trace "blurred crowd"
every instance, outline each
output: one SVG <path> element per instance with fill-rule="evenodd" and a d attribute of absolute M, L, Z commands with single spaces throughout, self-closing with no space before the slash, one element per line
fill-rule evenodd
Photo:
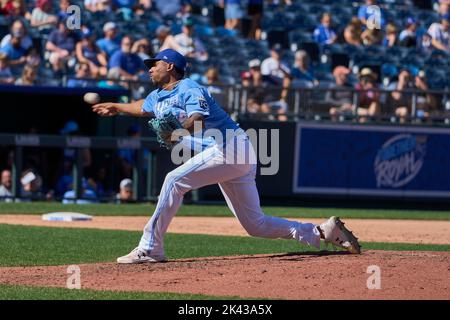
<path fill-rule="evenodd" d="M 50 83 L 67 76 L 67 87 L 87 87 L 94 86 L 113 89 L 125 88 L 138 89 L 142 95 L 147 91 L 130 83 L 150 80 L 142 61 L 163 49 L 171 48 L 180 52 L 193 62 L 202 64 L 210 61 L 210 53 L 198 31 L 195 16 L 204 14 L 204 9 L 209 9 L 206 15 L 213 26 L 227 30 L 238 36 L 264 42 L 267 35 L 264 27 L 266 6 L 278 6 L 286 12 L 302 1 L 280 0 L 217 0 L 213 1 L 175 0 L 87 0 L 83 2 L 68 0 L 50 1 L 1 0 L 0 16 L 11 21 L 10 28 L 0 41 L 0 83 L 20 85 L 38 84 L 38 77 L 48 74 Z M 409 89 L 428 90 L 426 74 L 418 68 L 407 67 L 396 70 L 387 84 L 382 83 L 380 71 L 365 68 L 354 70 L 344 63 L 328 70 L 328 82 L 319 76 L 313 51 L 306 49 L 287 48 L 284 44 L 270 41 L 270 55 L 254 57 L 248 62 L 248 69 L 239 71 L 240 78 L 221 77 L 220 67 L 210 66 L 205 73 L 191 72 L 190 76 L 208 87 L 213 94 L 223 94 L 223 85 L 240 84 L 247 89 L 247 99 L 243 102 L 248 113 L 272 113 L 276 119 L 283 120 L 289 104 L 289 89 L 302 88 L 329 87 L 334 90 L 326 94 L 326 100 L 332 104 L 329 111 L 333 118 L 351 113 L 363 116 L 374 116 L 380 113 L 378 88 L 396 90 L 388 97 L 395 106 L 395 115 L 405 117 L 411 110 L 411 97 L 407 97 L 401 92 Z M 425 26 L 412 15 L 405 17 L 401 27 L 386 18 L 386 10 L 376 0 L 366 0 L 357 7 L 356 14 L 348 21 L 336 21 L 331 12 L 325 12 L 320 16 L 312 33 L 314 43 L 321 49 L 327 46 L 340 45 L 355 47 L 413 48 L 425 54 L 438 50 L 450 56 L 449 28 L 450 24 L 449 0 L 430 1 L 435 13 L 439 14 L 439 20 Z M 82 21 L 79 29 L 72 30 L 68 27 L 73 14 L 69 7 L 75 3 L 91 13 L 95 17 L 112 13 L 131 23 L 150 12 L 157 14 L 162 20 L 153 31 L 146 36 L 136 38 L 132 32 L 124 32 L 114 19 L 103 24 L 100 35 L 93 26 L 97 21 Z M 420 97 L 419 106 L 426 116 L 436 104 L 432 96 L 424 94 Z M 380 5 L 378 27 L 372 28 L 373 5 Z M 355 102 L 350 91 L 337 92 L 338 88 L 364 90 Z M 173 23 L 179 23 L 180 29 L 174 33 Z M 41 36 L 39 43 L 31 34 Z M 293 55 L 293 61 L 284 58 Z"/>
<path fill-rule="evenodd" d="M 74 172 L 77 154 L 74 148 L 66 148 L 59 151 L 59 155 L 51 154 L 47 150 L 39 149 L 27 149 L 23 155 L 23 169 L 19 174 L 17 193 L 13 196 L 13 178 L 12 174 L 14 154 L 14 150 L 9 150 L 6 163 L 0 163 L 1 180 L 0 185 L 0 202 L 4 201 L 9 202 L 15 201 L 22 202 L 37 200 L 52 201 L 60 201 L 65 204 L 72 203 L 82 204 L 103 202 L 116 203 L 130 203 L 136 201 L 135 189 L 137 187 L 132 179 L 133 175 L 133 170 L 137 162 L 137 152 L 133 149 L 119 149 L 114 151 L 97 153 L 89 148 L 79 149 L 82 161 L 82 175 L 79 195 L 75 198 L 75 177 Z M 59 135 L 70 137 L 76 137 L 81 133 L 78 123 L 74 121 L 68 121 L 60 130 Z M 131 125 L 126 132 L 129 138 L 141 138 L 141 127 L 137 125 Z M 144 158 L 148 156 L 148 152 L 144 152 Z M 49 157 L 54 158 L 51 163 Z M 143 170 L 147 170 L 145 164 Z"/>

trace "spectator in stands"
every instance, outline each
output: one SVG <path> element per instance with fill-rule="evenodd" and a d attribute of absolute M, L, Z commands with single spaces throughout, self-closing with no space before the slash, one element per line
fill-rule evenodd
<path fill-rule="evenodd" d="M 33 10 L 31 16 L 31 20 L 30 22 L 31 26 L 37 28 L 41 32 L 47 33 L 58 23 L 58 19 L 56 15 L 51 14 L 52 8 L 52 4 L 51 0 L 38 0 L 36 6 Z"/>
<path fill-rule="evenodd" d="M 262 26 L 261 20 L 262 22 L 263 13 L 264 1 L 262 0 L 248 0 L 247 9 L 247 13 L 251 19 L 251 26 L 249 34 L 249 37 L 256 40 L 260 40 L 261 38 Z"/>
<path fill-rule="evenodd" d="M 314 30 L 314 41 L 320 45 L 331 44 L 335 42 L 336 42 L 337 38 L 335 31 L 331 28 L 332 20 L 331 14 L 329 13 L 324 13 L 322 16 L 321 20 L 321 24 Z"/>
<path fill-rule="evenodd" d="M 450 13 L 450 0 L 441 0 L 437 1 L 439 2 L 437 11 L 440 15 L 444 15 L 445 14 Z"/>
<path fill-rule="evenodd" d="M 133 11 L 138 8 L 139 1 L 135 0 L 112 0 L 112 8 L 115 10 L 125 8 Z"/>
<path fill-rule="evenodd" d="M 262 80 L 264 85 L 281 87 L 281 92 L 277 89 L 268 89 L 268 93 L 265 97 L 266 102 L 263 106 L 263 112 L 270 112 L 271 109 L 279 113 L 284 113 L 287 109 L 286 99 L 288 94 L 288 89 L 291 83 L 291 77 L 290 70 L 281 60 L 283 52 L 280 44 L 276 43 L 272 47 L 270 52 L 271 56 L 262 62 L 261 67 Z"/>
<path fill-rule="evenodd" d="M 407 69 L 403 69 L 398 76 L 398 82 L 393 82 L 389 88 L 393 90 L 391 94 L 392 104 L 395 110 L 395 115 L 400 118 L 400 122 L 405 122 L 407 116 L 412 114 L 412 95 L 402 92 L 406 90 L 417 90 L 424 91 L 428 90 L 428 86 L 426 82 L 424 71 L 415 76 Z M 416 116 L 425 118 L 429 116 L 429 111 L 436 107 L 436 100 L 433 95 L 424 93 L 417 96 L 416 105 Z"/>
<path fill-rule="evenodd" d="M 76 44 L 79 39 L 76 32 L 68 29 L 64 20 L 58 21 L 58 27 L 56 30 L 52 31 L 48 38 L 46 45 L 46 49 L 49 53 L 49 62 L 51 63 L 52 67 L 55 72 L 60 72 L 66 67 L 69 60 L 74 56 Z"/>
<path fill-rule="evenodd" d="M 288 81 L 290 84 L 290 70 L 281 60 L 283 52 L 281 45 L 277 43 L 272 46 L 270 53 L 270 56 L 263 61 L 261 65 L 261 71 L 263 78 L 263 82 L 265 82 L 272 85 L 279 86 L 287 85 Z"/>
<path fill-rule="evenodd" d="M 417 24 L 416 20 L 412 17 L 408 17 L 406 23 L 406 28 L 400 32 L 399 37 L 399 45 L 406 47 L 416 47 L 417 45 L 417 34 L 416 32 L 417 28 Z"/>
<path fill-rule="evenodd" d="M 106 12 L 111 11 L 111 0 L 84 0 L 84 6 L 88 11 L 95 12 Z"/>
<path fill-rule="evenodd" d="M 124 19 L 130 21 L 132 18 L 133 13 L 140 15 L 144 14 L 145 11 L 150 9 L 152 4 L 152 0 L 112 0 L 112 8 L 118 12 L 122 13 Z"/>
<path fill-rule="evenodd" d="M 384 28 L 385 24 L 385 19 L 383 11 L 377 4 L 377 0 L 366 0 L 365 2 L 366 4 L 359 7 L 358 13 L 358 17 L 360 21 L 370 29 Z"/>
<path fill-rule="evenodd" d="M 246 90 L 246 94 L 247 101 L 243 101 L 243 103 L 246 107 L 247 112 L 252 113 L 257 113 L 262 112 L 264 101 L 265 103 L 265 90 L 263 86 L 261 70 L 260 69 L 261 62 L 257 58 L 249 61 L 249 71 L 246 71 L 241 74 L 242 84 Z M 268 106 L 264 106 L 264 110 L 268 110 L 270 108 Z"/>
<path fill-rule="evenodd" d="M 223 90 L 221 86 L 222 84 L 219 78 L 219 72 L 217 68 L 211 67 L 209 68 L 208 68 L 203 77 L 204 79 L 203 83 L 208 90 L 210 94 L 220 94 L 224 91 Z"/>
<path fill-rule="evenodd" d="M 319 81 L 315 78 L 313 69 L 310 65 L 309 61 L 309 57 L 307 52 L 303 50 L 298 50 L 295 54 L 295 61 L 292 69 L 290 73 L 291 75 L 293 85 L 299 87 L 308 87 L 310 88 L 318 85 Z"/>
<path fill-rule="evenodd" d="M 16 35 L 12 35 L 10 42 L 6 45 L 0 49 L 0 52 L 5 53 L 8 59 L 8 64 L 13 68 L 19 67 L 23 66 L 26 62 L 27 59 L 26 50 L 21 47 L 21 39 L 20 37 Z"/>
<path fill-rule="evenodd" d="M 335 79 L 335 84 L 329 88 L 334 90 L 327 91 L 325 98 L 325 102 L 332 105 L 329 112 L 333 120 L 335 120 L 337 115 L 352 114 L 353 110 L 352 103 L 353 105 L 353 95 L 352 91 L 348 90 L 353 88 L 351 84 L 348 81 L 348 76 L 351 71 L 347 67 L 341 66 L 337 66 L 333 71 L 333 75 Z"/>
<path fill-rule="evenodd" d="M 0 13 L 8 17 L 12 17 L 16 18 L 25 16 L 27 12 L 26 11 L 26 6 L 24 0 L 5 0 L 0 3 L 1 4 Z"/>
<path fill-rule="evenodd" d="M 366 46 L 380 45 L 382 42 L 383 38 L 382 34 L 381 29 L 372 29 L 366 28 L 368 29 L 364 30 L 361 36 L 362 43 Z"/>
<path fill-rule="evenodd" d="M 165 25 L 162 25 L 157 28 L 155 32 L 156 36 L 152 41 L 152 46 L 153 52 L 158 52 L 168 48 L 172 48 L 176 46 L 176 43 L 174 42 L 174 38 L 170 33 L 170 28 Z"/>
<path fill-rule="evenodd" d="M 0 194 L 0 202 L 2 201 L 7 202 L 11 202 L 14 200 L 13 199 L 8 197 L 12 197 L 12 184 L 11 171 L 6 169 L 1 172 Z"/>
<path fill-rule="evenodd" d="M 41 62 L 40 53 L 37 48 L 33 47 L 28 51 L 28 54 L 26 58 L 26 63 L 35 67 L 38 68 Z"/>
<path fill-rule="evenodd" d="M 29 86 L 37 84 L 36 83 L 37 71 L 36 67 L 26 63 L 23 69 L 21 77 L 16 80 L 15 83 L 17 85 Z"/>
<path fill-rule="evenodd" d="M 431 35 L 427 32 L 426 33 L 422 35 L 419 45 L 419 46 L 421 50 L 424 54 L 427 54 L 433 50 L 432 39 Z"/>
<path fill-rule="evenodd" d="M 192 19 L 187 19 L 183 22 L 182 33 L 178 34 L 174 36 L 174 43 L 169 47 L 173 49 L 188 57 L 200 61 L 206 61 L 208 58 L 208 54 L 203 44 L 200 39 L 195 36 L 194 31 L 194 25 Z"/>
<path fill-rule="evenodd" d="M 126 178 L 121 181 L 120 184 L 119 188 L 120 188 L 119 192 L 116 196 L 116 203 L 127 203 L 134 202 L 133 185 L 133 181 L 130 179 Z"/>
<path fill-rule="evenodd" d="M 370 68 L 363 68 L 360 73 L 359 78 L 359 83 L 355 87 L 355 89 L 360 90 L 358 98 L 358 105 L 356 114 L 360 117 L 360 122 L 367 122 L 367 116 L 372 117 L 377 116 L 380 111 L 380 93 L 372 89 L 378 89 L 376 82 L 377 74 L 373 72 Z"/>
<path fill-rule="evenodd" d="M 9 67 L 8 62 L 8 56 L 4 53 L 0 52 L 0 84 L 13 84 L 15 80 Z"/>
<path fill-rule="evenodd" d="M 106 22 L 103 27 L 104 37 L 96 41 L 96 45 L 104 52 L 105 52 L 108 59 L 117 51 L 120 49 L 120 42 L 117 38 L 117 27 L 115 23 L 113 22 Z"/>
<path fill-rule="evenodd" d="M 109 61 L 109 66 L 110 70 L 114 70 L 119 73 L 122 80 L 132 80 L 136 81 L 139 80 L 139 76 L 145 74 L 144 70 L 144 66 L 143 62 L 139 56 L 131 52 L 133 41 L 132 36 L 123 36 L 121 44 L 121 48 L 112 55 Z"/>
<path fill-rule="evenodd" d="M 4 47 L 10 43 L 13 36 L 19 37 L 20 39 L 20 44 L 21 48 L 27 51 L 33 46 L 33 43 L 31 38 L 27 33 L 27 29 L 24 23 L 20 20 L 15 20 L 12 25 L 10 33 L 4 36 L 0 44 L 0 48 Z"/>
<path fill-rule="evenodd" d="M 344 43 L 356 46 L 360 46 L 362 44 L 361 39 L 361 23 L 356 17 L 356 22 L 354 18 L 345 28 L 343 32 L 343 38 L 341 42 Z"/>
<path fill-rule="evenodd" d="M 107 76 L 107 80 L 102 80 L 97 83 L 97 86 L 101 88 L 114 90 L 112 89 L 126 89 L 126 86 L 121 85 L 120 80 L 120 73 L 113 69 L 109 70 Z"/>
<path fill-rule="evenodd" d="M 73 190 L 73 186 L 72 184 L 72 189 L 64 193 L 62 203 L 65 204 L 88 204 L 97 203 L 98 201 L 96 193 L 91 189 L 88 183 L 84 177 L 82 180 L 81 195 L 78 195 L 79 199 L 75 200 L 75 190 Z"/>
<path fill-rule="evenodd" d="M 182 0 L 181 3 L 181 8 L 177 14 L 176 15 L 177 19 L 181 20 L 182 21 L 192 16 L 192 0 Z"/>
<path fill-rule="evenodd" d="M 181 10 L 181 1 L 179 0 L 153 0 L 154 3 L 156 8 L 163 18 L 164 20 L 169 19 L 173 19 Z"/>
<path fill-rule="evenodd" d="M 132 53 L 136 54 L 143 60 L 145 60 L 150 58 L 154 56 L 152 50 L 150 41 L 146 38 L 142 38 L 134 42 L 132 49 L 131 48 Z"/>
<path fill-rule="evenodd" d="M 262 112 L 275 112 L 281 114 L 285 113 L 287 110 L 287 106 L 286 101 L 288 93 L 288 89 L 291 84 L 291 71 L 281 60 L 283 52 L 281 45 L 277 43 L 272 46 L 270 53 L 272 54 L 261 63 L 261 71 L 263 83 L 266 86 L 274 86 L 279 87 L 276 89 L 267 89 L 267 93 L 265 96 L 265 102 L 262 106 Z M 285 120 L 284 116 L 278 120 Z M 277 89 L 281 88 L 281 90 Z"/>
<path fill-rule="evenodd" d="M 30 201 L 33 199 L 38 199 L 42 197 L 42 179 L 40 175 L 39 175 L 31 169 L 27 169 L 22 173 L 20 183 L 21 181 L 21 188 L 20 193 L 21 201 Z"/>
<path fill-rule="evenodd" d="M 89 65 L 89 70 L 92 77 L 96 78 L 100 76 L 102 77 L 106 76 L 107 72 L 107 61 L 106 54 L 96 45 L 94 35 L 90 33 L 84 33 L 82 36 L 82 40 L 76 44 L 76 56 L 79 63 L 84 63 Z"/>
<path fill-rule="evenodd" d="M 444 51 L 450 51 L 449 29 L 450 25 L 450 12 L 441 16 L 441 20 L 440 23 L 435 23 L 431 24 L 428 30 L 428 35 L 429 33 L 432 39 L 431 42 L 434 48 Z"/>
<path fill-rule="evenodd" d="M 243 17 L 243 11 L 241 5 L 241 0 L 224 0 L 225 8 L 225 27 L 226 29 L 235 30 L 239 28 L 240 26 L 240 22 Z"/>
<path fill-rule="evenodd" d="M 386 47 L 392 47 L 398 45 L 398 36 L 397 38 L 398 31 L 396 25 L 392 23 L 388 23 L 386 26 L 386 34 L 383 40 L 382 44 Z"/>
<path fill-rule="evenodd" d="M 73 12 L 69 13 L 68 10 L 69 6 L 71 5 L 70 0 L 60 0 L 59 7 L 59 11 L 57 14 L 58 20 L 65 20 L 70 16 L 74 13 Z"/>
<path fill-rule="evenodd" d="M 91 64 L 84 62 L 80 62 L 76 67 L 76 71 L 75 78 L 70 78 L 67 83 L 67 87 L 75 88 L 86 87 L 92 87 L 96 86 L 95 82 L 91 80 L 87 80 L 87 78 L 92 78 L 93 76 L 91 72 L 90 65 Z"/>

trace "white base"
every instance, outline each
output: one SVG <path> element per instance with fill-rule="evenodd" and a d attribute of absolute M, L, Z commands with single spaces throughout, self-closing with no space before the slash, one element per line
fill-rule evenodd
<path fill-rule="evenodd" d="M 80 213 L 70 212 L 53 212 L 55 213 L 50 213 L 42 215 L 42 220 L 47 221 L 88 221 L 92 220 L 92 216 Z"/>

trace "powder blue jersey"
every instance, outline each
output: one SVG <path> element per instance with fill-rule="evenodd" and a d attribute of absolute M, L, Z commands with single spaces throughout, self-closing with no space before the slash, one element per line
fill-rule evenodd
<path fill-rule="evenodd" d="M 191 79 L 186 78 L 182 80 L 171 90 L 157 89 L 153 91 L 148 95 L 143 104 L 142 109 L 145 112 L 153 113 L 156 118 L 162 118 L 164 114 L 170 111 L 182 123 L 188 118 L 195 113 L 199 113 L 203 115 L 205 120 L 205 130 L 212 129 L 218 129 L 222 134 L 224 143 L 226 142 L 226 130 L 239 130 L 239 125 L 229 117 L 229 116 L 215 101 L 206 88 L 201 86 Z M 195 141 L 196 144 L 201 143 L 203 149 L 215 143 L 212 139 L 203 138 L 202 141 Z M 197 149 L 197 145 L 191 147 Z M 185 137 L 183 140 L 190 140 Z M 192 141 L 196 138 L 191 137 Z"/>

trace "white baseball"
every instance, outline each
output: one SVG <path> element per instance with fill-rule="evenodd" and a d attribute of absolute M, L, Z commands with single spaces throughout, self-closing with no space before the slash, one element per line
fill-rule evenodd
<path fill-rule="evenodd" d="M 100 98 L 99 94 L 98 94 L 94 92 L 89 92 L 85 94 L 83 98 L 86 103 L 92 104 L 96 104 L 100 102 Z"/>

